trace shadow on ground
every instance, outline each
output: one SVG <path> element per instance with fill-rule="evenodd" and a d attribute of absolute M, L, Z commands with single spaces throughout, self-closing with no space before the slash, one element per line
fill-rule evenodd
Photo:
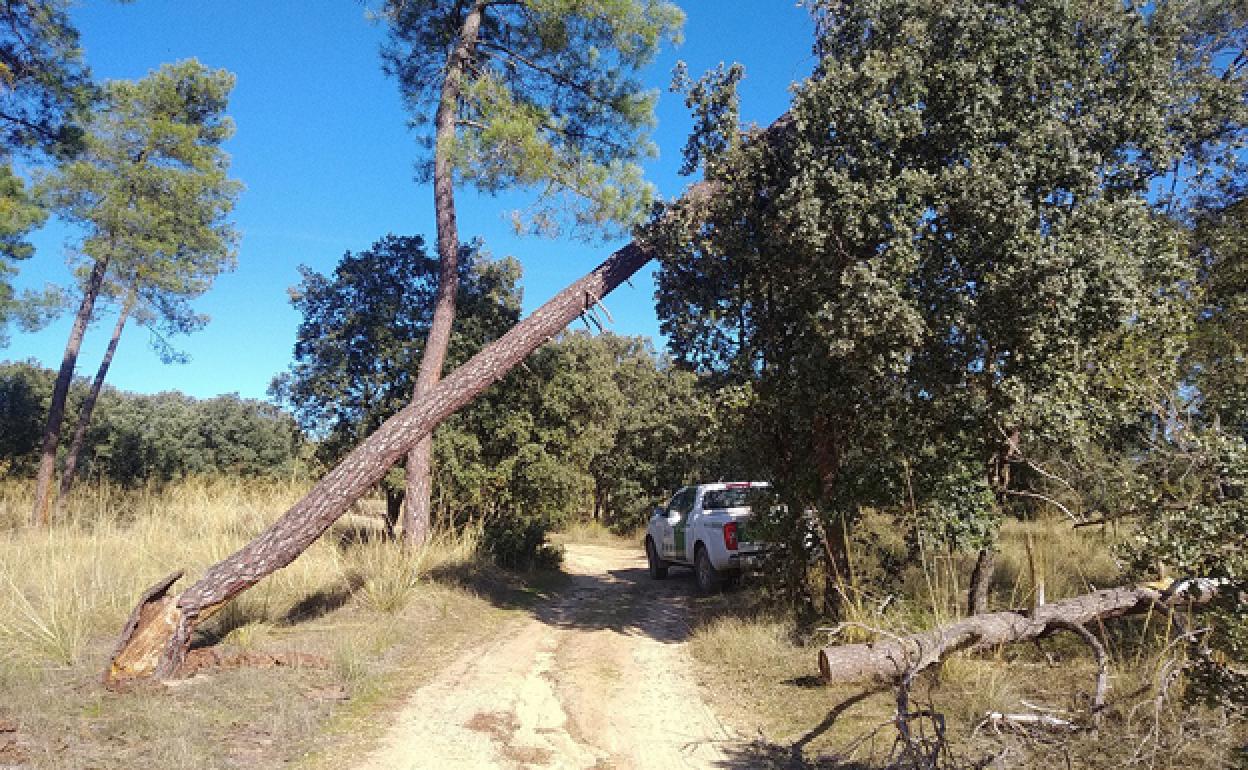
<path fill-rule="evenodd" d="M 697 598 L 691 570 L 675 570 L 667 580 L 653 581 L 644 565 L 644 557 L 638 548 L 635 566 L 616 566 L 594 574 L 574 571 L 517 574 L 473 565 L 449 565 L 430 572 L 431 579 L 471 591 L 503 609 L 525 610 L 541 621 L 555 627 L 590 631 L 607 629 L 626 635 L 643 635 L 665 643 L 682 642 L 690 636 L 693 617 L 705 618 L 705 608 L 699 603 L 714 600 Z M 602 549 L 614 557 L 618 562 L 620 549 Z"/>

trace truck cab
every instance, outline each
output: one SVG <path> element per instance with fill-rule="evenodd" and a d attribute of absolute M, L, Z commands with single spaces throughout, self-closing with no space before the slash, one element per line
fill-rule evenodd
<path fill-rule="evenodd" d="M 747 523 L 751 516 L 750 493 L 769 487 L 766 482 L 722 482 L 683 487 L 662 507 L 656 508 L 647 526 L 645 545 L 650 574 L 653 579 L 664 579 L 673 564 L 693 567 L 699 591 L 712 592 L 726 579 L 734 579 L 743 572 L 759 565 L 766 545 L 752 540 Z"/>

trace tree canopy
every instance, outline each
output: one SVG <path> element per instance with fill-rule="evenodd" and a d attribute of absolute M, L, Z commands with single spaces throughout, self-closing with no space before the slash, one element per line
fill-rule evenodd
<path fill-rule="evenodd" d="M 416 372 L 432 318 L 438 268 L 437 261 L 429 257 L 422 237 L 387 235 L 362 252 L 346 252 L 331 275 L 323 275 L 301 266 L 301 283 L 291 289 L 291 303 L 301 314 L 290 371 L 275 378 L 270 393 L 291 407 L 303 429 L 320 441 L 319 453 L 325 462 L 334 462 L 410 400 Z M 515 259 L 489 260 L 474 246 L 462 247 L 459 289 L 462 321 L 451 346 L 451 362 L 461 363 L 516 322 L 520 315 L 519 266 Z"/>
<path fill-rule="evenodd" d="M 661 44 L 678 36 L 684 15 L 668 0 L 539 0 L 463 3 L 440 0 L 389 0 L 384 9 L 391 35 L 382 55 L 386 70 L 397 78 L 417 129 L 431 128 L 443 85 L 448 53 L 460 39 L 465 16 L 476 6 L 483 15 L 478 34 L 469 48 L 455 116 L 456 133 L 451 151 L 457 176 L 465 182 L 491 193 L 515 187 L 536 190 L 539 201 L 524 223 L 533 230 L 550 231 L 562 222 L 596 234 L 614 222 L 629 226 L 645 214 L 652 188 L 643 181 L 638 163 L 655 153 L 647 135 L 653 124 L 654 93 L 642 87 L 634 73 L 653 58 Z"/>
<path fill-rule="evenodd" d="M 1181 326 L 1183 288 L 1193 275 L 1177 210 L 1227 173 L 1227 151 L 1244 138 L 1243 72 L 1208 55 L 1225 41 L 1209 34 L 1210 4 L 1175 2 L 1139 9 L 1109 0 L 1028 3 L 873 0 L 860 3 L 816 2 L 819 63 L 770 142 L 744 142 L 720 120 L 699 121 L 713 141 L 695 136 L 693 144 L 717 193 L 670 212 L 660 280 L 660 314 L 679 358 L 750 385 L 758 428 L 775 443 L 761 454 L 799 511 L 816 502 L 831 521 L 853 520 L 861 506 L 913 499 L 964 546 L 991 548 L 995 518 L 1035 502 L 1050 458 L 1107 437 L 1116 422 L 1137 420 L 1129 390 L 1139 376 L 1125 351 L 1136 340 Z M 732 96 L 722 88 L 690 92 L 691 103 L 705 115 L 731 114 Z M 713 73 L 730 90 L 733 78 Z"/>
<path fill-rule="evenodd" d="M 271 404 L 230 395 L 200 400 L 179 393 L 135 394 L 104 386 L 85 441 L 80 464 L 84 478 L 131 487 L 163 482 L 194 475 L 221 474 L 287 477 L 301 469 L 302 436 L 294 419 Z M 39 445 L 56 373 L 32 363 L 0 363 L 0 475 L 28 478 L 37 466 Z M 71 414 L 87 395 L 90 383 L 78 378 L 70 391 Z"/>
<path fill-rule="evenodd" d="M 37 300 L 33 297 L 18 298 L 9 280 L 16 271 L 15 262 L 29 258 L 34 251 L 25 236 L 45 222 L 46 212 L 32 197 L 22 179 L 14 172 L 14 159 L 66 158 L 81 148 L 81 131 L 79 121 L 97 93 L 78 48 L 78 34 L 68 19 L 69 0 L 26 0 L 4 3 L 0 9 L 0 348 L 7 344 L 6 328 L 12 317 Z"/>

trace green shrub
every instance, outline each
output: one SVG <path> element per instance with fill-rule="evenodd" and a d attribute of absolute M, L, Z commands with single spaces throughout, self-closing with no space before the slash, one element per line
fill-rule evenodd
<path fill-rule="evenodd" d="M 515 517 L 503 517 L 486 526 L 482 532 L 481 551 L 498 565 L 508 569 L 557 569 L 562 562 L 563 549 L 546 541 L 549 525 L 543 520 L 535 518 L 524 519 Z"/>

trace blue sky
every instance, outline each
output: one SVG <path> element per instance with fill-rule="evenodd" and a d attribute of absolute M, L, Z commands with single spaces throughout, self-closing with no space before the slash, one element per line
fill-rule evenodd
<path fill-rule="evenodd" d="M 287 301 L 287 288 L 297 282 L 300 263 L 322 272 L 330 271 L 345 251 L 364 249 L 385 233 L 433 235 L 432 192 L 412 179 L 417 150 L 394 82 L 381 73 L 378 51 L 385 29 L 366 20 L 363 3 L 344 0 L 143 0 L 126 5 L 109 0 L 85 0 L 74 12 L 88 63 L 98 79 L 139 78 L 162 63 L 190 58 L 232 71 L 238 78 L 229 109 L 238 131 L 228 145 L 233 175 L 246 185 L 233 218 L 242 235 L 237 271 L 223 276 L 195 307 L 213 318 L 206 329 L 175 343 L 190 355 L 190 363 L 164 365 L 149 348 L 146 330 L 131 326 L 122 340 L 108 382 L 122 389 L 141 392 L 178 390 L 201 398 L 230 392 L 261 399 L 272 376 L 288 367 L 299 317 Z M 804 78 L 814 66 L 808 13 L 790 0 L 678 0 L 688 15 L 682 46 L 665 52 L 644 74 L 645 82 L 662 91 L 655 136 L 661 156 L 647 167 L 647 175 L 665 197 L 675 197 L 690 181 L 676 174 L 690 122 L 680 97 L 665 92 L 674 63 L 683 58 L 696 75 L 725 60 L 745 63 L 748 75 L 741 88 L 743 118 L 765 125 L 787 109 L 789 85 Z M 524 308 L 528 312 L 598 263 L 618 245 L 514 236 L 506 215 L 517 202 L 459 192 L 459 221 L 462 238 L 481 237 L 490 254 L 516 256 L 524 266 Z M 612 332 L 658 337 L 651 268 L 605 300 L 615 319 Z M 53 223 L 36 236 L 37 255 L 22 265 L 19 288 L 67 283 L 67 230 Z M 67 317 L 36 334 L 15 333 L 0 359 L 35 359 L 50 368 L 59 365 L 70 323 Z M 79 360 L 78 374 L 93 374 L 113 320 L 106 314 L 90 331 Z"/>

